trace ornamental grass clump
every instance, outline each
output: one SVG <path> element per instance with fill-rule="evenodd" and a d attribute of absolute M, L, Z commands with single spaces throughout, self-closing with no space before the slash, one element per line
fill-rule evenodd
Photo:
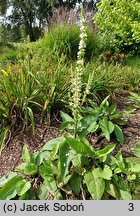
<path fill-rule="evenodd" d="M 74 70 L 72 81 L 72 91 L 71 89 L 72 96 L 71 98 L 70 105 L 72 109 L 73 116 L 75 121 L 75 135 L 76 135 L 78 120 L 78 111 L 81 101 L 81 94 L 82 82 L 82 78 L 84 63 L 84 58 L 86 46 L 87 35 L 86 30 L 86 23 L 84 14 L 84 10 L 83 7 L 81 11 L 80 34 L 80 39 L 78 51 L 77 56 L 77 61 L 76 70 Z"/>

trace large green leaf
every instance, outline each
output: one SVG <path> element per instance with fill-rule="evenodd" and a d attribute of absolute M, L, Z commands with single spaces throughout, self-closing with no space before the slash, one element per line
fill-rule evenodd
<path fill-rule="evenodd" d="M 61 111 L 62 123 L 59 129 L 60 130 L 64 131 L 62 130 L 67 129 L 67 132 L 68 130 L 71 134 L 74 130 L 74 126 L 75 122 L 73 118 L 67 114 Z"/>
<path fill-rule="evenodd" d="M 86 107 L 81 107 L 81 111 L 85 114 L 87 115 L 85 116 L 92 115 L 93 115 L 94 111 L 95 108 L 96 110 L 98 107 L 98 105 L 92 101 L 90 100 L 87 101 L 89 102 L 91 107 L 88 107 L 84 106 Z M 94 109 L 93 108 L 94 106 Z"/>
<path fill-rule="evenodd" d="M 11 172 L 7 175 L 4 175 L 4 176 L 0 178 L 0 188 L 7 182 L 12 178 L 15 176 L 17 176 L 17 173 L 15 172 Z"/>
<path fill-rule="evenodd" d="M 110 115 L 114 114 L 114 113 L 116 110 L 117 109 L 116 104 L 113 104 L 113 105 L 109 107 L 109 113 Z"/>
<path fill-rule="evenodd" d="M 74 119 L 66 113 L 65 113 L 61 111 L 60 113 L 62 118 L 63 122 L 74 122 Z"/>
<path fill-rule="evenodd" d="M 110 135 L 113 131 L 114 129 L 114 124 L 110 121 L 108 121 L 108 126 Z"/>
<path fill-rule="evenodd" d="M 16 187 L 18 182 L 20 182 L 23 178 L 20 176 L 15 176 L 9 180 L 0 190 L 0 200 L 9 200 L 15 197 L 17 193 Z"/>
<path fill-rule="evenodd" d="M 52 149 L 50 154 L 49 159 L 52 161 L 56 159 L 57 156 L 58 158 L 58 153 L 60 146 L 59 144 L 55 145 L 54 145 Z M 64 142 L 64 144 L 65 144 L 65 143 Z"/>
<path fill-rule="evenodd" d="M 103 178 L 103 179 L 110 180 L 111 180 L 112 175 L 112 171 L 109 166 L 105 165 L 103 170 L 99 168 L 98 167 L 99 171 L 99 176 Z"/>
<path fill-rule="evenodd" d="M 134 155 L 137 157 L 140 157 L 140 142 L 138 142 L 135 147 L 134 151 Z"/>
<path fill-rule="evenodd" d="M 102 102 L 100 105 L 100 107 L 102 110 L 106 110 L 107 107 L 109 107 L 109 102 L 107 101 L 110 96 L 108 95 Z"/>
<path fill-rule="evenodd" d="M 137 178 L 136 174 L 128 174 L 127 176 L 127 180 L 131 182 L 132 181 L 133 181 Z"/>
<path fill-rule="evenodd" d="M 112 171 L 108 165 L 105 165 L 103 171 L 100 167 L 95 169 L 96 170 L 96 174 L 100 177 L 107 180 L 111 180 L 112 175 L 113 177 Z"/>
<path fill-rule="evenodd" d="M 126 158 L 126 161 L 128 165 L 129 172 L 135 173 L 139 173 L 140 175 L 140 158 L 130 157 L 131 158 Z"/>
<path fill-rule="evenodd" d="M 113 169 L 114 168 L 116 168 L 117 164 L 116 166 L 116 161 L 117 161 L 115 157 L 109 154 L 108 154 L 105 162 L 107 165 Z"/>
<path fill-rule="evenodd" d="M 38 192 L 38 196 L 40 200 L 46 200 L 48 196 L 49 192 L 49 190 L 47 186 L 43 184 L 41 185 L 40 186 Z"/>
<path fill-rule="evenodd" d="M 21 181 L 17 183 L 17 193 L 20 197 L 21 196 L 24 194 L 30 189 L 31 185 L 30 181 L 22 180 Z"/>
<path fill-rule="evenodd" d="M 92 114 L 88 115 L 87 115 L 81 119 L 78 125 L 80 127 L 87 127 L 85 126 L 92 124 L 90 123 L 96 122 L 97 118 L 97 116 L 95 116 Z"/>
<path fill-rule="evenodd" d="M 82 156 L 85 156 L 83 155 L 79 154 L 75 154 L 74 159 L 73 157 L 72 163 L 75 169 L 75 171 L 81 175 L 85 172 L 83 161 Z M 85 155 L 86 159 L 88 160 L 88 157 L 86 156 Z"/>
<path fill-rule="evenodd" d="M 34 162 L 37 166 L 41 165 L 43 161 L 43 159 L 47 158 L 44 156 L 45 152 L 41 152 L 39 151 L 35 153 L 32 157 L 32 158 Z M 50 153 L 49 151 L 48 154 L 48 158 L 50 154 Z M 46 150 L 46 152 L 47 152 L 47 151 Z"/>
<path fill-rule="evenodd" d="M 51 140 L 50 140 L 43 146 L 42 151 L 47 150 L 51 151 L 53 149 L 54 145 L 59 145 L 65 143 L 66 139 L 65 141 L 65 137 L 61 136 L 62 137 L 55 138 Z"/>
<path fill-rule="evenodd" d="M 117 176 L 117 177 L 114 182 L 115 186 L 117 187 L 119 191 L 121 196 L 120 199 L 123 200 L 131 200 L 132 198 L 130 191 L 130 188 L 127 181 L 122 177 L 121 176 Z"/>
<path fill-rule="evenodd" d="M 97 117 L 93 115 L 88 115 L 84 117 L 83 117 L 78 124 L 79 131 L 81 128 L 81 130 L 85 130 L 85 129 L 89 128 L 89 127 L 91 124 L 93 128 L 95 123 L 96 123 Z"/>
<path fill-rule="evenodd" d="M 22 158 L 25 163 L 27 162 L 28 163 L 32 162 L 31 161 L 30 155 L 26 145 L 24 145 L 22 151 Z"/>
<path fill-rule="evenodd" d="M 102 197 L 104 193 L 105 187 L 105 183 L 104 179 L 99 176 L 98 172 L 99 171 L 95 169 L 91 172 L 89 172 L 84 175 L 84 181 L 87 187 L 89 192 L 94 200 L 100 200 Z"/>
<path fill-rule="evenodd" d="M 110 145 L 101 150 L 98 150 L 96 153 L 97 157 L 99 158 L 109 154 L 109 153 L 113 151 L 116 146 L 117 145 L 114 144 Z"/>
<path fill-rule="evenodd" d="M 15 172 L 16 171 L 24 173 L 24 170 L 25 166 L 29 163 L 23 163 L 19 165 L 15 168 Z"/>
<path fill-rule="evenodd" d="M 37 200 L 35 193 L 30 189 L 28 191 L 23 194 L 23 195 L 19 197 L 19 200 Z"/>
<path fill-rule="evenodd" d="M 116 158 L 119 160 L 117 161 L 116 162 L 121 171 L 127 174 L 127 169 L 125 164 L 125 160 L 124 160 L 122 155 L 121 152 L 118 152 L 116 156 Z"/>
<path fill-rule="evenodd" d="M 26 164 L 24 168 L 24 173 L 27 175 L 32 175 L 36 174 L 38 170 L 37 166 L 33 163 L 28 163 L 30 164 Z"/>
<path fill-rule="evenodd" d="M 113 197 L 117 199 L 115 200 L 120 200 L 121 194 L 120 196 L 120 192 L 116 186 L 110 181 L 106 181 L 105 185 L 105 189 L 107 193 L 111 195 Z"/>
<path fill-rule="evenodd" d="M 44 183 L 47 187 L 50 193 L 55 193 L 56 192 L 58 188 L 55 180 L 54 177 L 47 177 L 44 181 Z"/>
<path fill-rule="evenodd" d="M 73 192 L 77 194 L 81 193 L 80 192 L 80 187 L 82 179 L 82 175 L 81 177 L 78 173 L 74 172 L 70 180 L 70 185 L 72 189 Z"/>
<path fill-rule="evenodd" d="M 70 147 L 68 143 L 65 143 L 61 145 L 59 151 L 60 168 L 61 172 L 62 179 L 63 181 L 66 175 L 67 175 L 70 161 L 72 159 L 69 154 L 70 150 Z"/>
<path fill-rule="evenodd" d="M 65 129 L 69 130 L 70 133 L 70 131 L 73 132 L 74 130 L 74 122 L 70 122 L 66 121 L 68 122 L 63 122 L 59 128 L 60 131 L 63 131 Z"/>
<path fill-rule="evenodd" d="M 56 195 L 58 199 L 60 199 L 60 195 L 59 197 L 60 193 L 57 189 L 56 187 L 54 190 L 53 190 L 51 186 L 48 184 L 44 184 L 40 186 L 39 190 L 39 194 L 38 195 L 40 200 L 44 200 L 47 199 L 50 194 L 52 194 L 52 195 L 54 198 L 54 200 Z M 62 196 L 61 197 L 62 199 Z"/>
<path fill-rule="evenodd" d="M 124 137 L 123 133 L 121 129 L 118 125 L 115 125 L 114 132 L 116 136 L 119 143 L 122 144 L 124 143 Z"/>
<path fill-rule="evenodd" d="M 52 162 L 48 160 L 49 161 L 44 162 L 46 163 L 42 165 L 39 167 L 39 172 L 43 179 L 44 178 L 45 179 L 49 177 L 53 177 L 53 166 Z"/>
<path fill-rule="evenodd" d="M 104 118 L 105 119 L 100 120 L 99 123 L 104 136 L 105 136 L 108 141 L 110 141 L 110 134 L 113 132 L 114 128 L 114 124 L 110 121 L 108 121 L 108 120 Z"/>
<path fill-rule="evenodd" d="M 86 137 L 80 136 L 78 137 L 78 141 L 83 143 L 88 146 L 91 150 L 95 152 L 95 150 L 92 146 L 91 144 Z"/>
<path fill-rule="evenodd" d="M 86 144 L 84 143 L 86 142 L 80 142 L 73 138 L 69 137 L 65 137 L 67 141 L 73 150 L 78 154 L 83 154 L 88 156 L 95 157 L 95 151 Z"/>
<path fill-rule="evenodd" d="M 86 125 L 84 128 L 83 125 L 81 131 L 80 131 L 77 133 L 81 136 L 85 136 L 89 134 L 89 133 L 93 133 L 94 132 L 98 129 L 99 125 L 95 122 L 93 122 L 89 125 Z"/>

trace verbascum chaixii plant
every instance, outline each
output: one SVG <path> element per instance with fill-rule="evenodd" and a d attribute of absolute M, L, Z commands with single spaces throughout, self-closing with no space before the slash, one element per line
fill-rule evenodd
<path fill-rule="evenodd" d="M 77 56 L 77 63 L 76 68 L 73 73 L 72 84 L 72 91 L 71 89 L 72 96 L 70 100 L 70 104 L 72 111 L 75 122 L 75 135 L 76 135 L 78 120 L 78 115 L 79 111 L 78 110 L 81 103 L 81 98 L 82 78 L 83 71 L 84 65 L 84 59 L 86 44 L 87 37 L 86 28 L 86 22 L 84 13 L 84 9 L 82 7 L 81 11 L 80 24 L 80 39 L 78 51 Z"/>

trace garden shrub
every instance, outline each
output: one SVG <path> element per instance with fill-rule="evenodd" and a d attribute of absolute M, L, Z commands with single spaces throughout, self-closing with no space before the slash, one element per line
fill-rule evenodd
<path fill-rule="evenodd" d="M 95 17 L 96 23 L 97 24 L 108 43 L 111 49 L 116 50 L 124 50 L 128 51 L 139 52 L 140 36 L 140 2 L 137 0 L 123 0 L 119 1 L 115 0 L 100 0 L 98 4 L 98 12 L 97 12 Z"/>

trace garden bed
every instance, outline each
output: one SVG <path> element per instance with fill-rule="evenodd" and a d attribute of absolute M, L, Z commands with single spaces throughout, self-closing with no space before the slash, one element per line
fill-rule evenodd
<path fill-rule="evenodd" d="M 60 134 L 59 128 L 59 124 L 57 123 L 52 126 L 51 126 L 36 124 L 36 129 L 35 136 L 32 135 L 32 131 L 30 127 L 29 127 L 28 131 L 20 133 L 19 133 L 13 137 L 10 138 L 10 140 L 7 145 L 5 145 L 0 157 L 0 176 L 2 176 L 15 169 L 16 166 L 22 162 L 21 156 L 22 152 L 22 148 L 24 144 L 26 144 L 30 152 L 35 152 L 41 149 L 47 141 L 51 140 L 50 139 L 58 137 Z M 137 109 L 131 117 L 125 117 L 124 119 L 127 123 L 122 129 L 124 134 L 125 140 L 125 144 L 122 145 L 118 144 L 114 151 L 112 153 L 114 156 L 119 150 L 123 153 L 121 154 L 125 157 L 128 157 L 133 156 L 133 152 L 135 145 L 140 139 L 140 109 Z M 100 140 L 98 140 L 98 136 L 90 134 L 88 138 L 92 146 L 97 149 L 101 149 L 108 145 L 109 145 L 113 143 L 116 141 L 113 142 L 113 137 L 110 143 L 104 138 Z M 118 107 L 118 109 L 121 111 L 129 106 L 130 106 L 130 104 L 127 100 L 127 95 L 120 96 L 119 94 L 117 101 Z"/>

